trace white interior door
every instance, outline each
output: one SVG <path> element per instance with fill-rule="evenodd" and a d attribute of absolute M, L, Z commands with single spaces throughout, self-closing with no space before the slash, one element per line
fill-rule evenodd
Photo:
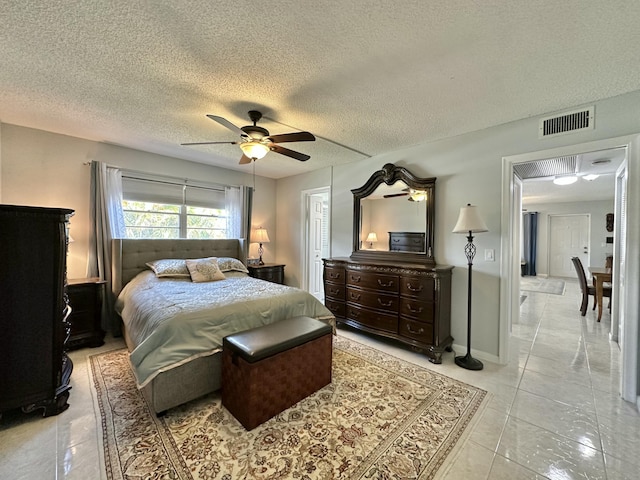
<path fill-rule="evenodd" d="M 614 222 L 614 253 L 613 284 L 615 287 L 613 292 L 612 309 L 611 339 L 618 342 L 621 349 L 624 347 L 625 341 L 624 335 L 625 327 L 625 305 L 626 283 L 625 271 L 626 269 L 626 230 L 627 220 L 626 216 L 627 208 L 627 180 L 626 161 L 617 172 L 616 179 L 615 211 Z"/>
<path fill-rule="evenodd" d="M 323 226 L 324 222 L 323 207 L 323 197 L 320 195 L 311 195 L 309 198 L 309 229 L 308 268 L 309 276 L 308 291 L 322 302 L 324 299 L 322 251 L 323 253 Z"/>
<path fill-rule="evenodd" d="M 585 269 L 589 266 L 589 225 L 590 219 L 588 214 L 581 215 L 549 215 L 549 275 L 553 277 L 575 277 L 576 275 L 571 259 L 572 257 L 576 256 L 580 258 Z"/>

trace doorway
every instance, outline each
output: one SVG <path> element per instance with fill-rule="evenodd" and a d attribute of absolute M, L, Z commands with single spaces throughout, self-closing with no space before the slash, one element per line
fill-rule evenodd
<path fill-rule="evenodd" d="M 310 293 L 320 301 L 324 303 L 323 270 L 323 258 L 329 257 L 329 240 L 330 236 L 329 209 L 330 187 L 324 187 L 316 189 L 302 191 L 303 212 L 304 217 L 303 222 L 304 227 L 302 256 L 302 288 Z"/>
<path fill-rule="evenodd" d="M 630 136 L 596 141 L 583 144 L 512 156 L 503 158 L 503 185 L 502 224 L 506 226 L 501 232 L 503 248 L 501 254 L 501 290 L 499 356 L 501 363 L 507 363 L 509 356 L 509 332 L 513 317 L 519 310 L 519 281 L 514 274 L 517 270 L 515 262 L 519 262 L 520 232 L 509 219 L 515 205 L 522 200 L 514 194 L 514 166 L 520 163 L 541 161 L 546 159 L 618 148 L 625 148 L 627 166 L 626 205 L 640 204 L 640 194 L 631 192 L 640 192 L 640 176 L 636 171 L 640 166 L 640 134 Z M 640 294 L 626 287 L 624 291 L 624 308 L 617 313 L 623 320 L 624 332 L 619 333 L 624 340 L 622 362 L 621 394 L 623 399 L 639 404 L 638 389 L 638 319 L 640 311 Z M 624 240 L 626 247 L 622 261 L 624 266 L 625 284 L 640 284 L 640 249 L 636 247 L 640 242 L 640 223 L 637 218 L 631 219 L 621 212 L 625 219 L 626 234 Z M 614 265 L 621 265 L 620 253 L 622 249 L 614 249 Z M 616 203 L 619 194 L 616 188 Z"/>

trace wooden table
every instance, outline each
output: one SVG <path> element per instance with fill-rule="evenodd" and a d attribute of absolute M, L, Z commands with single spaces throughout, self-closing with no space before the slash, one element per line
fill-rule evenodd
<path fill-rule="evenodd" d="M 592 277 L 595 284 L 596 294 L 596 302 L 598 306 L 598 314 L 597 321 L 600 322 L 602 314 L 603 298 L 603 282 L 612 282 L 612 268 L 594 267 L 589 267 L 589 271 Z"/>

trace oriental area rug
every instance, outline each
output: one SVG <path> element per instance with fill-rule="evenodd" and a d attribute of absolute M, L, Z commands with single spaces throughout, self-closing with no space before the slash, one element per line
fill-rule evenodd
<path fill-rule="evenodd" d="M 486 396 L 485 391 L 392 356 L 338 335 L 334 339 L 332 383 L 248 433 L 222 405 L 219 391 L 170 410 L 162 418 L 154 415 L 136 386 L 125 349 L 92 356 L 90 362 L 97 403 L 101 413 L 105 467 L 108 479 L 218 479 L 225 480 L 248 479 L 431 479 L 461 440 Z"/>

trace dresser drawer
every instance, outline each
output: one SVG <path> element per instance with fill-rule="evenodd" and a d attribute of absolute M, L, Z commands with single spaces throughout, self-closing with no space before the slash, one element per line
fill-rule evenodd
<path fill-rule="evenodd" d="M 341 285 L 327 282 L 325 284 L 325 297 L 329 297 L 338 300 L 345 300 L 345 294 L 346 288 L 344 284 Z"/>
<path fill-rule="evenodd" d="M 347 301 L 359 304 L 360 306 L 387 311 L 394 314 L 398 312 L 399 303 L 399 299 L 397 295 L 390 295 L 377 292 L 365 291 L 351 287 L 347 287 Z"/>
<path fill-rule="evenodd" d="M 433 321 L 435 304 L 432 302 L 427 302 L 418 300 L 411 298 L 406 298 L 402 297 L 400 300 L 400 314 L 418 321 L 432 323 Z"/>
<path fill-rule="evenodd" d="M 433 344 L 433 325 L 415 321 L 400 317 L 399 326 L 399 335 L 410 338 L 426 344 Z"/>
<path fill-rule="evenodd" d="M 347 313 L 346 318 L 357 322 L 362 325 L 384 331 L 386 332 L 397 333 L 398 325 L 398 319 L 397 315 L 386 314 L 363 309 L 353 305 L 347 304 Z"/>
<path fill-rule="evenodd" d="M 347 271 L 347 285 L 393 293 L 398 293 L 398 277 L 399 276 L 355 271 Z"/>
<path fill-rule="evenodd" d="M 334 283 L 344 283 L 345 279 L 345 272 L 344 268 L 334 267 L 330 267 L 326 266 L 324 270 L 324 276 L 326 281 Z"/>
<path fill-rule="evenodd" d="M 407 276 L 402 276 L 400 279 L 400 291 L 401 295 L 415 298 L 424 301 L 434 301 L 435 284 L 434 279 L 429 277 Z"/>
<path fill-rule="evenodd" d="M 338 317 L 343 318 L 345 317 L 346 307 L 345 303 L 332 300 L 328 298 L 325 298 L 325 306 L 332 312 L 334 316 Z"/>

